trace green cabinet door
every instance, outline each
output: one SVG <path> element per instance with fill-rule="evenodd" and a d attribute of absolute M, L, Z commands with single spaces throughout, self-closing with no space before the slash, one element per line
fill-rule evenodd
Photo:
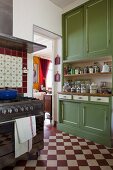
<path fill-rule="evenodd" d="M 61 112 L 61 117 L 62 123 L 73 126 L 78 126 L 79 122 L 79 104 L 77 103 L 67 101 L 63 101 L 62 103 L 61 101 L 61 110 L 60 114 Z"/>
<path fill-rule="evenodd" d="M 84 49 L 83 43 L 84 45 L 83 38 L 83 8 L 80 8 L 76 10 L 69 13 L 63 15 L 63 56 L 64 60 L 75 60 L 83 57 L 84 50 L 83 47 Z"/>
<path fill-rule="evenodd" d="M 111 5 L 110 3 L 111 11 L 111 21 L 110 19 L 111 23 L 111 31 L 112 29 L 111 33 L 111 37 L 112 37 L 111 41 L 112 47 L 111 46 L 112 52 L 112 56 L 113 54 L 113 0 L 111 0 Z"/>
<path fill-rule="evenodd" d="M 110 106 L 101 104 L 97 104 L 85 103 L 87 104 L 82 104 L 81 111 L 81 128 L 85 130 L 90 133 L 93 133 L 97 135 L 110 135 L 110 125 L 109 116 L 110 118 L 109 113 L 109 107 Z"/>
<path fill-rule="evenodd" d="M 109 17 L 110 13 L 109 4 L 109 0 L 94 0 L 87 4 L 86 3 L 85 10 L 85 38 L 86 44 L 85 42 L 86 55 L 91 57 L 95 57 L 100 55 L 100 56 L 104 55 L 109 54 L 110 50 L 110 22 Z"/>

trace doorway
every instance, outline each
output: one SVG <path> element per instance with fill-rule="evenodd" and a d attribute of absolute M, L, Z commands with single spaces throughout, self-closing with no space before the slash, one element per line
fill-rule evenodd
<path fill-rule="evenodd" d="M 33 90 L 35 93 L 35 98 L 36 96 L 36 90 L 37 92 L 38 90 L 37 95 L 40 95 L 36 97 L 43 100 L 44 100 L 44 104 L 45 118 L 45 122 L 46 124 L 51 122 L 52 118 L 52 94 L 53 88 L 52 90 L 53 78 L 53 65 L 52 61 L 53 49 L 53 39 L 36 31 L 34 31 L 34 42 L 41 44 L 46 46 L 47 48 L 44 49 L 39 51 L 35 52 L 33 58 L 33 66 L 38 70 L 35 70 L 35 73 L 38 72 L 38 74 L 34 74 L 38 77 L 33 80 L 39 80 L 35 82 L 33 82 Z M 38 68 L 37 66 L 38 64 Z"/>
<path fill-rule="evenodd" d="M 41 58 L 46 59 L 50 61 L 50 64 L 48 68 L 48 73 L 46 77 L 46 91 L 50 93 L 51 93 L 52 97 L 52 103 L 51 101 L 52 107 L 52 124 L 55 124 L 55 122 L 57 118 L 57 92 L 59 89 L 58 90 L 57 88 L 57 84 L 55 84 L 54 79 L 54 75 L 56 70 L 55 69 L 54 65 L 55 57 L 58 51 L 59 51 L 57 47 L 57 40 L 61 39 L 61 36 L 60 36 L 49 31 L 39 27 L 35 25 L 33 27 L 33 38 L 34 42 L 36 42 L 40 44 L 46 45 L 48 47 L 45 49 L 34 53 L 34 55 L 36 55 Z M 58 83 L 58 88 L 59 88 L 59 84 L 61 87 L 61 81 L 60 84 Z M 61 43 L 59 49 L 61 50 Z"/>

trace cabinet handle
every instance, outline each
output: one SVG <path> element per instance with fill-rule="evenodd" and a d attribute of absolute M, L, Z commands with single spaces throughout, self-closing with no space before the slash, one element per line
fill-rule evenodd
<path fill-rule="evenodd" d="M 64 99 L 66 99 L 66 96 L 63 96 Z"/>
<path fill-rule="evenodd" d="M 82 97 L 77 98 L 80 99 L 82 99 Z"/>
<path fill-rule="evenodd" d="M 62 121 L 63 123 L 64 115 L 64 106 L 62 102 Z"/>
<path fill-rule="evenodd" d="M 83 107 L 83 126 L 85 123 L 85 107 Z"/>
<path fill-rule="evenodd" d="M 97 98 L 98 101 L 102 100 L 100 99 L 102 98 Z"/>

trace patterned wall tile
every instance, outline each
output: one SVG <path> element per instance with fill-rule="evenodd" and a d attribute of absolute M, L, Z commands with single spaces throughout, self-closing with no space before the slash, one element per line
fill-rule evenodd
<path fill-rule="evenodd" d="M 26 67 L 27 69 L 27 53 L 22 51 L 18 51 L 0 47 L 0 88 L 4 88 L 5 86 L 13 88 L 18 90 L 18 93 L 26 93 L 27 91 L 27 74 L 23 73 L 22 71 L 23 67 Z"/>
<path fill-rule="evenodd" d="M 0 88 L 3 88 L 4 86 L 4 80 L 0 80 Z"/>

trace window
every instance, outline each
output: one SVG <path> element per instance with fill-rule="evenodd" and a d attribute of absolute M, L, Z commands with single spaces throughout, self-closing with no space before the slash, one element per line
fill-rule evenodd
<path fill-rule="evenodd" d="M 47 75 L 46 80 L 46 90 L 48 90 L 48 88 L 52 88 L 52 75 L 53 67 L 51 62 L 50 62 Z"/>

